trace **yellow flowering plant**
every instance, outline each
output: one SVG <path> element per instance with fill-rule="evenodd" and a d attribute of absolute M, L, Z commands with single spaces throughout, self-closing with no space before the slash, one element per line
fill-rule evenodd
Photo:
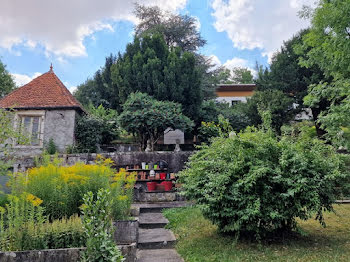
<path fill-rule="evenodd" d="M 111 189 L 112 194 L 114 198 L 114 204 L 112 207 L 112 213 L 114 220 L 122 220 L 130 218 L 130 208 L 133 198 L 133 191 L 136 180 L 136 172 L 129 173 L 125 169 L 121 168 L 112 178 Z"/>
<path fill-rule="evenodd" d="M 47 221 L 44 215 L 44 208 L 41 207 L 42 201 L 41 199 L 31 194 L 23 193 L 17 196 L 15 195 L 8 195 L 8 204 L 0 208 L 0 250 L 23 250 L 23 246 L 27 245 L 28 239 L 31 235 L 37 235 L 39 229 L 42 224 Z"/>
<path fill-rule="evenodd" d="M 113 213 L 115 219 L 123 219 L 129 217 L 129 211 L 133 196 L 133 190 L 136 179 L 136 173 L 130 173 L 123 169 L 116 173 L 112 168 L 114 162 L 110 159 L 106 158 L 99 154 L 94 164 L 88 165 L 82 163 L 78 163 L 72 166 L 64 166 L 58 161 L 53 160 L 50 164 L 46 161 L 44 165 L 30 169 L 25 173 L 13 174 L 8 184 L 11 188 L 14 195 L 19 196 L 23 192 L 29 192 L 28 199 L 33 205 L 42 205 L 45 209 L 45 214 L 49 216 L 50 220 L 69 216 L 81 213 L 79 208 L 83 203 L 83 195 L 89 191 L 96 193 L 100 188 L 110 189 L 115 205 Z"/>
<path fill-rule="evenodd" d="M 82 203 L 83 195 L 89 191 L 96 192 L 101 188 L 109 188 L 111 178 L 114 174 L 113 170 L 110 166 L 111 161 L 105 159 L 100 162 L 90 165 L 86 165 L 82 163 L 78 163 L 72 166 L 63 166 L 57 162 L 53 163 L 48 163 L 42 166 L 30 169 L 25 173 L 14 174 L 10 179 L 9 184 L 14 195 L 19 195 L 23 192 L 27 192 L 42 200 L 42 206 L 45 207 L 45 214 L 49 216 L 51 220 L 64 217 L 68 217 L 76 213 L 80 212 L 79 207 Z M 33 199 L 34 203 L 39 203 L 39 199 Z"/>

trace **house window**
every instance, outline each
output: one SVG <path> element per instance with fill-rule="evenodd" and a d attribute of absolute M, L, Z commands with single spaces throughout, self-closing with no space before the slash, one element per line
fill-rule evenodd
<path fill-rule="evenodd" d="M 26 145 L 36 146 L 40 146 L 41 142 L 40 139 L 41 121 L 42 117 L 40 116 L 32 116 L 20 115 L 19 118 L 19 126 L 21 133 L 26 139 Z M 20 145 L 19 140 L 16 144 Z"/>
<path fill-rule="evenodd" d="M 232 107 L 233 106 L 241 102 L 240 100 L 232 100 L 231 103 Z"/>

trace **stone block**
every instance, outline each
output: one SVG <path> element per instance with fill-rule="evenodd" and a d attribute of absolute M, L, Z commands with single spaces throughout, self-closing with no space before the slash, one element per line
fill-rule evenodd
<path fill-rule="evenodd" d="M 126 220 L 124 221 L 117 221 L 113 222 L 113 224 L 115 228 L 114 239 L 117 244 L 126 244 L 137 243 L 138 241 L 138 234 L 139 224 L 138 220 Z"/>

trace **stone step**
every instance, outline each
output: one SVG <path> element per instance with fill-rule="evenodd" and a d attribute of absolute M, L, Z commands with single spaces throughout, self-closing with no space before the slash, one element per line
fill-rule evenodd
<path fill-rule="evenodd" d="M 141 213 L 139 217 L 139 228 L 151 229 L 152 228 L 162 228 L 166 226 L 169 222 L 163 215 L 162 213 Z"/>
<path fill-rule="evenodd" d="M 132 205 L 132 208 L 138 210 L 140 214 L 141 213 L 158 213 L 162 212 L 163 209 L 170 208 L 184 207 L 190 205 L 188 202 L 184 201 L 174 201 L 172 202 L 168 202 L 148 203 L 136 203 Z"/>
<path fill-rule="evenodd" d="M 139 201 L 150 202 L 156 203 L 159 202 L 171 202 L 176 201 L 177 197 L 177 193 L 173 191 L 154 191 L 150 192 L 144 192 L 139 194 Z"/>
<path fill-rule="evenodd" d="M 157 249 L 155 250 L 138 250 L 137 253 L 137 262 L 184 262 L 184 261 L 181 257 L 176 251 L 175 249 Z"/>
<path fill-rule="evenodd" d="M 174 246 L 176 242 L 176 239 L 173 233 L 169 230 L 162 228 L 146 229 L 140 228 L 139 231 L 138 249 L 163 249 L 175 247 Z"/>

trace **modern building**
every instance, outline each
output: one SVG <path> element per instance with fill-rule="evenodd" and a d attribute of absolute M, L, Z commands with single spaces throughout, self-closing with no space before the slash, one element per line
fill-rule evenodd
<path fill-rule="evenodd" d="M 12 92 L 0 100 L 0 108 L 7 109 L 13 109 L 15 112 L 14 123 L 14 127 L 19 130 L 28 138 L 25 144 L 20 143 L 17 141 L 12 141 L 14 149 L 21 155 L 33 155 L 40 154 L 51 139 L 53 140 L 59 152 L 64 152 L 68 146 L 74 145 L 75 139 L 75 124 L 77 115 L 83 112 L 82 106 L 73 96 L 56 75 L 51 66 L 48 72 L 34 79 L 30 82 Z"/>
<path fill-rule="evenodd" d="M 233 105 L 240 102 L 246 102 L 248 98 L 250 98 L 253 94 L 256 87 L 256 85 L 254 84 L 221 84 L 217 86 L 216 92 L 217 98 L 215 99 L 219 102 L 225 102 L 231 104 L 229 105 Z"/>

